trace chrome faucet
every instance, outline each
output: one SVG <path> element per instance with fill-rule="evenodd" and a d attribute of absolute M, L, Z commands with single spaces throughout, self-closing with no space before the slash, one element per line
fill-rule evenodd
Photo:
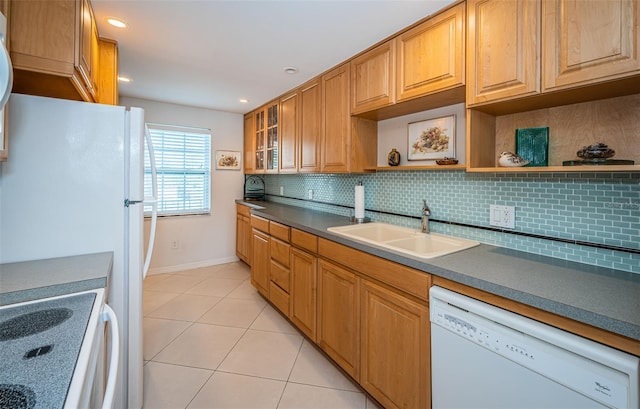
<path fill-rule="evenodd" d="M 425 199 L 424 201 L 423 199 L 422 218 L 422 225 L 421 232 L 426 234 L 430 234 L 429 227 L 429 217 L 431 214 L 430 208 L 428 206 Z"/>

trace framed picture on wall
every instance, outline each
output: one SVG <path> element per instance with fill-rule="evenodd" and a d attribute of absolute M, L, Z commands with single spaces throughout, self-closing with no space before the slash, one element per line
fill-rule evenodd
<path fill-rule="evenodd" d="M 241 152 L 237 151 L 224 151 L 220 150 L 216 152 L 215 158 L 216 162 L 216 169 L 229 170 L 241 170 Z"/>
<path fill-rule="evenodd" d="M 441 159 L 445 157 L 455 157 L 455 115 L 451 115 L 410 123 L 408 125 L 408 160 L 430 160 Z"/>

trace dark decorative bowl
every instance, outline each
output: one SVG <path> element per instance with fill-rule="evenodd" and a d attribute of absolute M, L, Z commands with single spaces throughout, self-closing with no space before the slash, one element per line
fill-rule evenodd
<path fill-rule="evenodd" d="M 597 144 L 586 146 L 581 149 L 577 152 L 577 156 L 583 159 L 588 160 L 605 160 L 614 156 L 615 154 L 615 150 L 609 148 L 606 144 L 602 143 L 597 143 Z"/>
<path fill-rule="evenodd" d="M 445 157 L 445 158 L 437 160 L 436 161 L 437 164 L 440 165 L 453 165 L 458 164 L 458 160 L 457 159 Z"/>

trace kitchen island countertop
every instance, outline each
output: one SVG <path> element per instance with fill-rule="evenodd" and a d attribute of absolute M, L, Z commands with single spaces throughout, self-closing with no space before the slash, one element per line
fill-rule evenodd
<path fill-rule="evenodd" d="M 99 253 L 39 260 L 0 264 L 0 305 L 4 305 L 90 290 L 101 288 L 107 288 L 108 280 L 111 271 L 113 260 L 113 252 Z"/>
<path fill-rule="evenodd" d="M 600 267 L 483 244 L 470 249 L 429 260 L 412 257 L 353 240 L 328 232 L 326 228 L 350 224 L 349 217 L 272 202 L 246 202 L 238 199 L 237 203 L 248 205 L 254 214 L 404 265 L 552 313 L 636 340 L 640 341 L 640 274 Z"/>

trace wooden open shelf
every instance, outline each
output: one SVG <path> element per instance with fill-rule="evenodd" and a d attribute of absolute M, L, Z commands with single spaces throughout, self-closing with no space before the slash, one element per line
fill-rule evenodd
<path fill-rule="evenodd" d="M 367 170 L 376 171 L 400 171 L 423 170 L 445 170 L 466 169 L 466 164 L 446 165 L 439 165 L 435 165 L 415 166 L 385 166 L 373 168 Z"/>
<path fill-rule="evenodd" d="M 467 172 L 640 172 L 640 122 L 638 118 L 640 114 L 640 94 L 631 95 L 522 112 L 502 114 L 487 113 L 483 110 L 471 108 L 467 109 Z M 515 130 L 520 128 L 545 127 L 549 127 L 548 167 L 528 167 L 518 168 L 498 167 L 497 160 L 500 152 L 506 151 L 515 152 Z M 599 142 L 603 142 L 616 151 L 615 159 L 635 160 L 635 165 L 567 166 L 562 166 L 563 161 L 579 159 L 575 153 L 581 148 Z"/>

